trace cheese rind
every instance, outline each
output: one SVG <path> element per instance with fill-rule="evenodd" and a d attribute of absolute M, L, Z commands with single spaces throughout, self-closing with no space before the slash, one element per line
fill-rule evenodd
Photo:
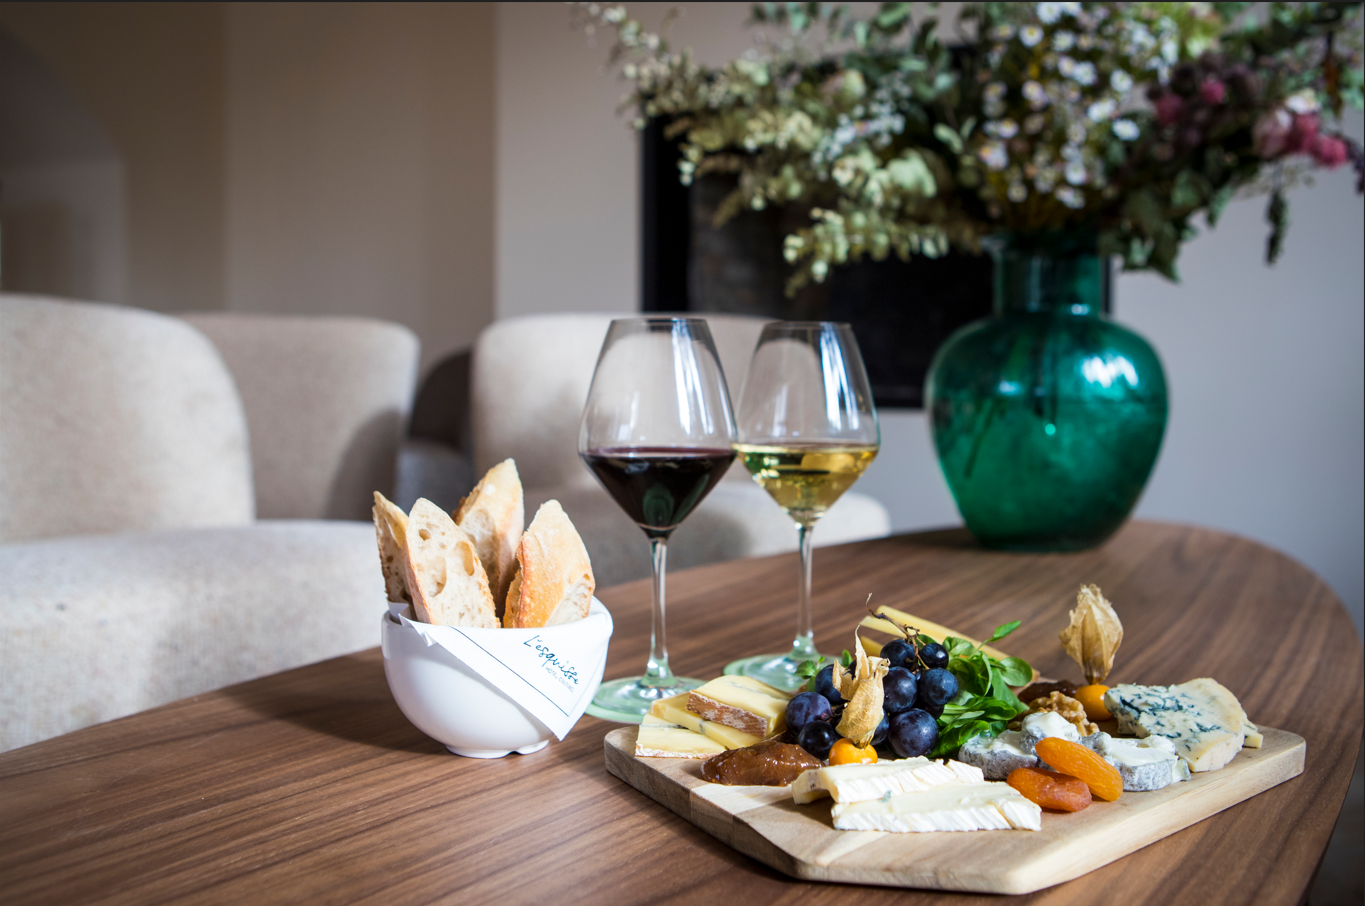
<path fill-rule="evenodd" d="M 1039 764 L 1032 745 L 1024 745 L 1022 731 L 1007 730 L 995 737 L 983 735 L 972 738 L 960 748 L 956 758 L 981 770 L 986 780 L 998 781 L 1006 779 L 1011 771 L 1023 767 L 1035 767 Z"/>
<path fill-rule="evenodd" d="M 785 729 L 785 710 L 791 695 L 746 676 L 722 676 L 690 692 L 686 709 L 708 721 L 717 722 L 749 734 L 767 738 Z"/>
<path fill-rule="evenodd" d="M 983 782 L 980 769 L 957 761 L 933 761 L 920 757 L 871 764 L 848 764 L 810 770 L 801 774 L 792 784 L 793 801 L 798 804 L 805 804 L 829 796 L 839 803 L 875 800 L 884 796 L 954 784 Z"/>
<path fill-rule="evenodd" d="M 1152 735 L 1142 739 L 1116 739 L 1103 731 L 1083 738 L 1084 744 L 1099 754 L 1120 772 L 1124 791 L 1135 792 L 1162 789 L 1172 783 L 1191 779 L 1189 765 L 1178 757 L 1175 744 L 1165 736 Z"/>
<path fill-rule="evenodd" d="M 725 746 L 690 729 L 651 715 L 647 714 L 640 725 L 634 754 L 638 757 L 664 757 L 698 759 L 707 758 L 725 751 Z"/>
<path fill-rule="evenodd" d="M 1153 735 L 1166 737 L 1174 743 L 1179 756 L 1193 772 L 1216 770 L 1226 765 L 1244 746 L 1249 721 L 1234 694 L 1210 678 L 1201 678 L 1180 685 L 1162 686 L 1118 685 L 1107 691 L 1104 697 L 1105 705 L 1117 720 L 1120 733 L 1144 738 Z"/>
<path fill-rule="evenodd" d="M 691 730 L 719 742 L 728 749 L 744 748 L 761 742 L 762 738 L 722 724 L 707 720 L 687 710 L 688 692 L 655 702 L 650 709 L 650 714 Z"/>
<path fill-rule="evenodd" d="M 834 828 L 844 830 L 872 830 L 900 833 L 1020 829 L 1041 830 L 1041 808 L 1004 783 L 981 782 L 966 784 L 953 784 L 891 796 L 885 799 L 834 805 L 831 810 Z"/>

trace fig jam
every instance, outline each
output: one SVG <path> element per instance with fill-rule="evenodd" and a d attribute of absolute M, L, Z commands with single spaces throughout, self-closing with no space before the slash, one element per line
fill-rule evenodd
<path fill-rule="evenodd" d="M 782 786 L 790 784 L 804 771 L 821 768 L 824 764 L 797 745 L 769 740 L 749 747 L 730 750 L 712 757 L 703 763 L 701 771 L 702 778 L 710 782 L 725 785 L 749 785 Z"/>

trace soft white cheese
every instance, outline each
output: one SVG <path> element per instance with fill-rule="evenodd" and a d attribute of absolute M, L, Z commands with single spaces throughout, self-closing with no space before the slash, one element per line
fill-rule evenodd
<path fill-rule="evenodd" d="M 1122 778 L 1124 791 L 1149 791 L 1163 788 L 1172 783 L 1190 779 L 1189 766 L 1178 757 L 1174 742 L 1162 736 L 1151 736 L 1141 739 L 1116 739 L 1105 733 L 1098 733 L 1084 741 L 1118 770 Z"/>
<path fill-rule="evenodd" d="M 1041 809 L 1004 783 L 981 782 L 974 784 L 952 784 L 931 789 L 890 796 L 886 799 L 833 805 L 831 812 L 835 828 L 843 830 L 873 830 L 899 833 L 1020 829 L 1041 830 Z"/>
<path fill-rule="evenodd" d="M 942 785 L 982 782 L 983 776 L 977 768 L 954 761 L 932 761 L 919 757 L 872 764 L 856 764 L 832 766 L 803 772 L 792 784 L 793 801 L 798 804 L 805 804 L 830 795 L 838 804 L 879 799 L 885 795 L 928 789 Z"/>
<path fill-rule="evenodd" d="M 959 760 L 980 769 L 987 780 L 1005 780 L 1013 770 L 1023 767 L 1036 767 L 1038 760 L 1031 747 L 1024 748 L 1021 731 L 1006 730 L 996 737 L 976 736 L 961 747 L 957 756 Z"/>
<path fill-rule="evenodd" d="M 1078 729 L 1057 712 L 1037 712 L 1024 717 L 1021 730 L 1021 747 L 1032 754 L 1036 745 L 1041 739 L 1053 737 L 1060 738 L 1079 743 L 1081 738 Z"/>

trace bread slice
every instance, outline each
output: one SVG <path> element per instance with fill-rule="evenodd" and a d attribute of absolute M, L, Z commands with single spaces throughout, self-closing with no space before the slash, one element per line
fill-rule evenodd
<path fill-rule="evenodd" d="M 473 543 L 442 509 L 425 499 L 418 499 L 409 516 L 406 537 L 406 576 L 417 620 L 436 625 L 482 628 L 499 628 L 488 580 Z"/>
<path fill-rule="evenodd" d="M 514 460 L 509 458 L 490 469 L 468 495 L 461 501 L 454 514 L 454 521 L 473 541 L 489 581 L 499 619 L 503 616 L 506 597 L 516 566 L 516 552 L 525 524 L 523 491 Z"/>
<path fill-rule="evenodd" d="M 408 521 L 407 515 L 379 492 L 375 490 L 373 513 L 378 547 L 388 600 L 397 603 L 412 603 L 412 597 L 407 587 L 406 570 L 405 538 Z"/>
<path fill-rule="evenodd" d="M 516 553 L 518 567 L 509 587 L 504 620 L 505 628 L 533 628 L 563 624 L 582 619 L 587 616 L 595 585 L 591 564 L 581 538 L 557 500 L 550 500 L 541 506 L 522 538 Z"/>

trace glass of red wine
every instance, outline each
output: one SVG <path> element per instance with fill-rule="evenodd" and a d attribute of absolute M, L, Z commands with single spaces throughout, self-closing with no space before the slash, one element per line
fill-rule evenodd
<path fill-rule="evenodd" d="M 587 712 L 603 719 L 639 723 L 655 701 L 693 689 L 703 681 L 676 676 L 669 666 L 665 618 L 665 562 L 668 537 L 718 483 L 734 459 L 735 423 L 723 372 L 706 322 L 700 319 L 659 317 L 613 320 L 598 360 L 580 428 L 579 451 L 581 458 L 611 496 L 643 531 L 651 546 L 654 576 L 651 648 L 644 675 L 603 683 Z"/>

